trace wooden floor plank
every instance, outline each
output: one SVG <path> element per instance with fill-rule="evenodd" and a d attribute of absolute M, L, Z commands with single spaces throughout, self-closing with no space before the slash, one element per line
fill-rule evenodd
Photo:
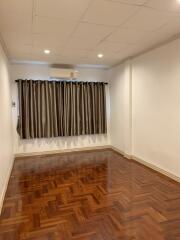
<path fill-rule="evenodd" d="M 134 240 L 175 240 L 180 239 L 180 184 L 144 166 L 133 161 L 128 160 L 111 150 L 97 150 L 99 151 L 69 153 L 61 155 L 38 156 L 26 157 L 16 160 L 13 169 L 10 179 L 0 219 L 0 240 L 15 240 L 19 239 L 26 240 Z"/>

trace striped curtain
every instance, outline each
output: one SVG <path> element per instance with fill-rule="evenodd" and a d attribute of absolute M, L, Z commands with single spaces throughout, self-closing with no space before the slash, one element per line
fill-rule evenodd
<path fill-rule="evenodd" d="M 51 81 L 17 80 L 18 87 L 19 105 L 18 133 L 22 139 L 41 138 L 48 138 L 62 136 L 74 136 L 92 134 L 104 134 L 107 132 L 106 113 L 106 104 L 105 83 L 97 82 L 83 82 Z"/>

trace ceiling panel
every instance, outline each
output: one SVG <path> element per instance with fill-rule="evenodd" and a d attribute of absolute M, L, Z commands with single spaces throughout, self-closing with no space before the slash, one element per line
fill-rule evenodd
<path fill-rule="evenodd" d="M 60 60 L 63 58 L 59 56 L 50 55 L 52 56 L 50 56 L 39 54 L 30 53 L 26 53 L 16 52 L 18 53 L 13 53 L 12 56 L 12 60 L 16 60 L 21 61 L 23 58 L 23 61 L 27 61 L 40 62 L 52 63 L 57 62 L 57 63 L 59 62 L 60 64 Z"/>
<path fill-rule="evenodd" d="M 94 37 L 95 38 L 79 37 L 80 38 L 76 37 L 71 37 L 67 43 L 66 43 L 65 47 L 68 48 L 75 49 L 73 48 L 84 50 L 90 50 L 94 49 L 97 44 L 99 43 L 99 39 L 98 39 Z"/>
<path fill-rule="evenodd" d="M 42 56 L 46 55 L 47 59 L 49 56 L 50 58 L 56 56 L 62 55 L 63 47 L 61 46 L 52 46 L 51 49 L 51 54 L 49 55 L 44 54 L 44 50 L 45 48 L 38 46 L 33 46 L 32 49 L 31 53 L 35 55 L 40 55 L 38 56 L 42 55 Z"/>
<path fill-rule="evenodd" d="M 132 44 L 139 43 L 139 41 L 143 40 L 148 34 L 149 36 L 148 32 L 139 31 L 131 29 L 125 28 L 120 28 L 112 34 L 107 38 L 108 41 L 115 42 L 127 43 Z"/>
<path fill-rule="evenodd" d="M 91 0 L 37 0 L 36 7 L 36 14 L 39 16 L 43 16 L 55 18 L 62 18 L 72 20 L 79 20 L 82 15 L 87 8 Z"/>
<path fill-rule="evenodd" d="M 43 34 L 47 34 L 60 35 L 64 37 L 70 36 L 74 30 L 77 25 L 77 22 L 73 21 L 66 20 L 62 19 L 56 20 L 51 18 L 45 17 L 35 17 L 33 23 L 33 33 Z"/>
<path fill-rule="evenodd" d="M 32 16 L 33 4 L 33 0 L 0 0 L 0 15 L 3 14 L 8 14 L 9 16 L 13 15 L 17 15 Z"/>
<path fill-rule="evenodd" d="M 8 32 L 25 33 L 31 33 L 32 25 L 32 17 L 27 15 L 28 16 L 20 15 L 10 14 L 3 12 L 0 16 L 0 31 L 3 32 Z"/>
<path fill-rule="evenodd" d="M 25 34 L 22 33 L 12 32 L 13 31 L 9 32 L 6 31 L 1 33 L 3 38 L 3 39 L 7 45 L 8 46 L 10 44 L 15 45 L 19 44 L 20 45 L 33 45 L 33 35 L 29 33 Z"/>
<path fill-rule="evenodd" d="M 64 35 L 53 34 L 55 35 L 47 34 L 33 34 L 33 45 L 37 47 L 39 46 L 40 47 L 46 49 L 51 49 L 53 47 L 62 46 L 62 48 L 67 41 L 68 39 L 68 37 Z"/>
<path fill-rule="evenodd" d="M 166 11 L 170 11 L 180 13 L 180 2 L 177 1 L 179 0 L 149 0 L 146 5 L 146 6 L 156 9 Z"/>
<path fill-rule="evenodd" d="M 95 49 L 105 54 L 116 53 L 120 51 L 123 52 L 129 52 L 130 50 L 132 51 L 136 46 L 132 44 L 120 43 L 115 43 L 107 41 L 103 41 L 105 42 L 100 43 Z"/>
<path fill-rule="evenodd" d="M 83 58 L 87 58 L 89 51 L 87 50 L 83 50 L 72 48 L 64 48 L 62 51 L 62 56 L 69 57 L 78 57 L 76 56 Z"/>
<path fill-rule="evenodd" d="M 97 58 L 96 56 L 97 55 L 93 53 L 95 52 L 91 52 L 88 57 L 88 60 L 95 64 L 104 65 L 102 64 L 107 65 L 113 65 L 120 62 L 122 60 L 128 57 L 129 55 L 129 53 L 121 51 L 119 54 L 119 52 L 117 53 L 109 53 L 105 54 L 104 58 L 102 59 Z"/>
<path fill-rule="evenodd" d="M 131 44 L 135 44 L 143 46 L 143 44 L 148 43 L 150 44 L 156 42 L 154 41 L 159 41 L 169 36 L 169 34 L 164 32 L 164 35 L 163 33 L 155 32 L 151 32 L 139 30 L 130 29 L 126 28 L 120 28 L 112 34 L 107 38 L 108 41 L 113 42 L 126 43 Z"/>
<path fill-rule="evenodd" d="M 93 1 L 93 2 L 86 13 L 83 19 L 83 21 L 91 23 L 102 24 L 109 26 L 118 26 L 121 24 L 131 16 L 137 11 L 139 7 L 125 4 L 122 4 L 118 2 L 115 2 L 103 0 L 95 0 L 97 1 Z"/>
<path fill-rule="evenodd" d="M 172 36 L 179 34 L 180 34 L 180 17 L 178 17 L 178 18 L 172 21 L 169 21 L 168 23 L 164 25 L 158 30 L 161 34 L 161 35 L 164 34 L 168 34 Z"/>
<path fill-rule="evenodd" d="M 16 44 L 16 46 L 12 45 L 14 44 L 9 44 L 8 47 L 8 49 L 11 53 L 11 55 L 27 54 L 31 54 L 33 49 L 32 45 L 26 45 Z"/>
<path fill-rule="evenodd" d="M 114 31 L 115 28 L 113 27 L 104 26 L 100 25 L 84 23 L 80 23 L 73 35 L 73 37 L 80 37 L 84 38 L 85 37 L 89 39 L 93 39 L 95 38 L 100 40 L 104 38 Z"/>
<path fill-rule="evenodd" d="M 124 27 L 136 29 L 139 29 L 149 31 L 154 31 L 163 26 L 163 25 L 176 18 L 177 16 L 176 14 L 163 12 L 148 8 L 142 7 L 141 7 L 142 9 L 136 14 L 127 21 L 123 26 Z"/>

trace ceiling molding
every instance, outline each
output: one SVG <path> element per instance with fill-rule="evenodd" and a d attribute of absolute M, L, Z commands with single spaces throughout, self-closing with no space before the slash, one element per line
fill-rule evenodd
<path fill-rule="evenodd" d="M 107 65 L 93 64 L 79 64 L 81 65 L 76 65 L 75 67 L 79 68 L 83 68 L 98 69 L 108 69 L 112 66 Z"/>
<path fill-rule="evenodd" d="M 67 64 L 52 64 L 47 62 L 39 61 L 32 61 L 24 60 L 20 60 L 12 59 L 14 60 L 10 60 L 10 62 L 13 66 L 13 64 L 28 65 L 44 65 L 50 67 L 54 66 L 55 68 L 55 66 L 61 68 L 66 68 L 67 66 Z M 112 66 L 107 65 L 93 64 L 85 64 L 73 65 L 69 65 L 68 63 L 68 66 L 70 66 L 74 68 L 84 68 L 88 69 L 86 68 L 93 69 L 108 69 Z"/>
<path fill-rule="evenodd" d="M 10 60 L 10 62 L 13 66 L 13 64 L 28 65 L 46 65 L 50 66 L 52 64 L 47 63 L 49 62 L 39 61 L 25 60 L 19 60 L 14 59 Z"/>

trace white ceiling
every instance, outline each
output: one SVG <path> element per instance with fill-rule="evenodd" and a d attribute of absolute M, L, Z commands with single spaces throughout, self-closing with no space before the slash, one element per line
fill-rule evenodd
<path fill-rule="evenodd" d="M 0 32 L 12 60 L 29 61 L 43 61 L 51 63 L 90 64 L 113 65 L 128 57 L 139 53 L 180 33 L 180 3 L 176 0 L 0 0 Z M 52 54 L 46 55 L 43 53 L 43 49 L 50 49 Z M 104 58 L 100 59 L 96 58 L 98 53 L 104 53 Z"/>

